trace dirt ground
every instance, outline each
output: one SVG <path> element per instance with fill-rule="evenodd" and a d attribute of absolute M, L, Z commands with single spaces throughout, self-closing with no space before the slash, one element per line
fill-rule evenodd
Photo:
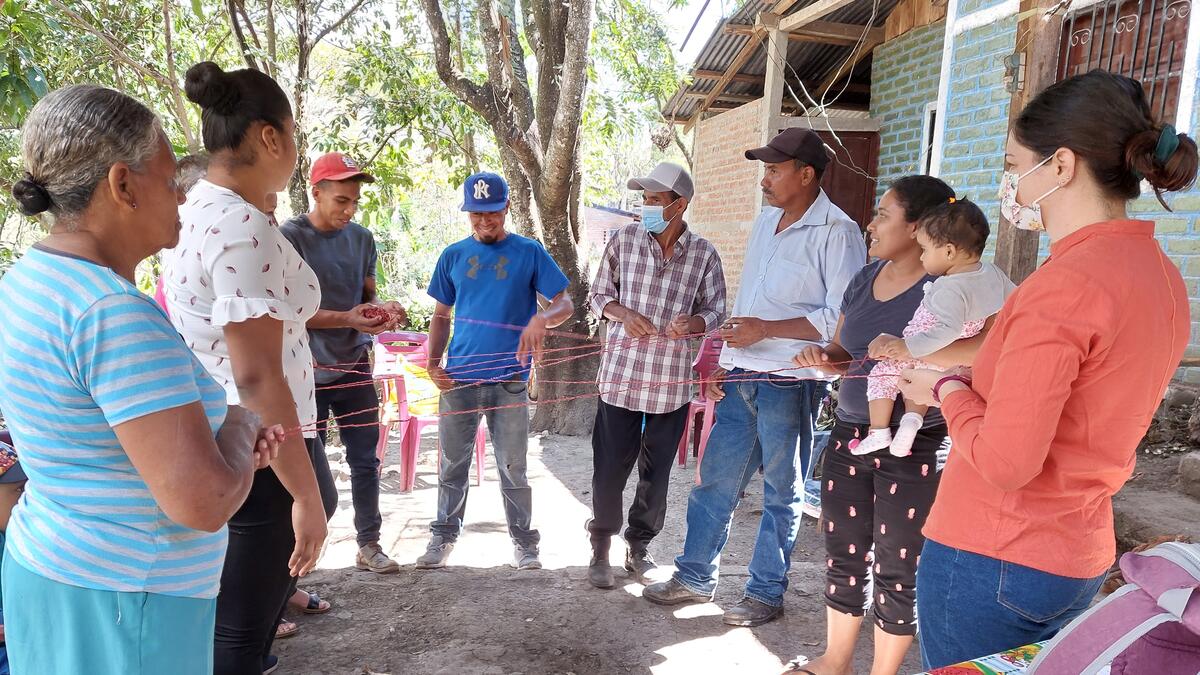
<path fill-rule="evenodd" d="M 510 566 L 512 556 L 491 452 L 482 487 L 471 488 L 464 532 L 445 570 L 417 571 L 413 561 L 423 552 L 436 502 L 436 458 L 433 435 L 424 438 L 415 491 L 401 494 L 393 449 L 384 472 L 382 545 L 403 566 L 397 575 L 379 576 L 353 569 L 355 546 L 347 467 L 337 446 L 328 448 L 342 498 L 320 566 L 300 586 L 317 592 L 335 606 L 328 615 L 296 617 L 301 633 L 277 643 L 281 674 L 462 673 L 496 675 L 646 673 L 776 673 L 797 654 L 819 655 L 824 638 L 822 541 L 813 519 L 805 517 L 794 556 L 784 618 L 755 629 L 727 627 L 720 622 L 721 609 L 739 601 L 761 508 L 762 481 L 752 482 L 734 520 L 715 603 L 664 609 L 640 598 L 642 585 L 619 577 L 616 589 L 596 591 L 585 582 L 590 549 L 583 525 L 590 513 L 591 439 L 550 435 L 531 438 L 528 470 L 534 490 L 534 525 L 541 530 L 543 570 L 518 572 Z M 687 496 L 694 479 L 694 458 L 686 468 L 673 471 L 667 526 L 651 547 L 661 579 L 669 578 L 671 561 L 682 547 Z M 856 672 L 869 671 L 870 635 L 866 627 L 859 647 Z M 919 657 L 914 646 L 904 672 L 919 672 Z M 615 541 L 611 559 L 618 568 L 625 552 Z M 625 495 L 628 505 L 634 481 Z"/>

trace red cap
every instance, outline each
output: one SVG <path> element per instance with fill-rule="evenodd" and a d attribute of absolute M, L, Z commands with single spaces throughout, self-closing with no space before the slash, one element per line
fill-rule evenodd
<path fill-rule="evenodd" d="M 356 178 L 369 183 L 375 181 L 375 177 L 370 174 L 360 170 L 354 160 L 342 153 L 332 152 L 322 156 L 314 162 L 311 169 L 310 178 L 311 183 L 315 184 L 325 180 L 340 181 Z"/>

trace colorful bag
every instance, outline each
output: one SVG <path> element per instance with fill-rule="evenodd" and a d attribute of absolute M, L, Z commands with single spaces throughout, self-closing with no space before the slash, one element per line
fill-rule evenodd
<path fill-rule="evenodd" d="M 1200 673 L 1200 545 L 1168 541 L 1147 551 L 1122 555 L 1120 566 L 1127 584 L 1074 620 L 1050 641 L 1030 666 L 1028 675 L 1092 674 L 1110 665 L 1110 675 L 1167 674 Z"/>

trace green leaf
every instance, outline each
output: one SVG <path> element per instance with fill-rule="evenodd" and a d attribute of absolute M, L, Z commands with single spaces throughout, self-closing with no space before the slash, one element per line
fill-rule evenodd
<path fill-rule="evenodd" d="M 194 13 L 198 19 L 203 19 L 204 15 L 202 3 L 202 0 L 192 0 L 192 9 Z"/>
<path fill-rule="evenodd" d="M 35 97 L 39 99 L 47 95 L 49 91 L 47 81 L 41 69 L 36 66 L 29 66 L 25 71 L 24 81 Z"/>

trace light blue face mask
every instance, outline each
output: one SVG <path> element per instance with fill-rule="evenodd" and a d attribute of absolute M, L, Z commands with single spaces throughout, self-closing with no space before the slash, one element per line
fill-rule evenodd
<path fill-rule="evenodd" d="M 668 227 L 668 223 L 663 216 L 664 206 L 642 206 L 642 224 L 647 231 L 653 234 L 658 234 L 663 232 Z M 672 206 L 677 200 L 666 206 Z"/>

